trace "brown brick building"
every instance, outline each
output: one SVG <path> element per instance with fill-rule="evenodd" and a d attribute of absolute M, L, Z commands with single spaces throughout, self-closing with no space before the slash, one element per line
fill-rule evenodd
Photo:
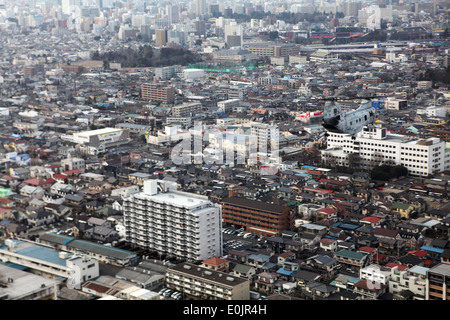
<path fill-rule="evenodd" d="M 271 204 L 239 197 L 233 197 L 229 198 L 226 198 L 221 202 L 222 206 L 222 218 L 224 223 L 232 225 L 236 228 L 242 227 L 248 232 L 252 232 L 258 235 L 269 236 L 280 235 L 283 230 L 294 231 L 294 226 L 295 210 L 292 209 L 286 206 Z"/>
<path fill-rule="evenodd" d="M 173 103 L 175 100 L 175 89 L 172 87 L 165 87 L 154 84 L 142 84 L 141 89 L 141 93 L 142 99 L 148 100 L 159 101 L 170 103 Z"/>

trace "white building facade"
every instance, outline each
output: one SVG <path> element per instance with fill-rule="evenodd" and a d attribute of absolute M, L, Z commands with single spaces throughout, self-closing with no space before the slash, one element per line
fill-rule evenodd
<path fill-rule="evenodd" d="M 165 254 L 192 261 L 203 260 L 216 256 L 222 256 L 222 235 L 221 228 L 222 220 L 221 205 L 214 204 L 206 197 L 176 190 L 176 186 L 171 186 L 167 183 L 155 180 L 146 180 L 144 184 L 143 192 L 133 194 L 124 200 L 124 221 L 126 232 L 126 240 L 140 247 L 156 251 L 161 254 Z"/>
<path fill-rule="evenodd" d="M 426 176 L 438 173 L 443 172 L 448 165 L 449 157 L 446 156 L 446 142 L 442 141 L 438 138 L 420 139 L 414 139 L 397 134 L 389 134 L 385 128 L 377 126 L 367 126 L 354 136 L 347 134 L 339 134 L 330 132 L 327 138 L 327 149 L 321 151 L 322 161 L 326 164 L 334 164 L 338 166 L 347 166 L 351 165 L 352 158 L 357 161 L 360 167 L 364 169 L 369 169 L 375 166 L 384 164 L 391 165 L 404 165 L 408 170 L 409 174 L 417 176 Z"/>

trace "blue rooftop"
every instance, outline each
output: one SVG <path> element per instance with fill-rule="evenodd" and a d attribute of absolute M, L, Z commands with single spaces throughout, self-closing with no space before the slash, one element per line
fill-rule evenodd
<path fill-rule="evenodd" d="M 288 276 L 292 276 L 296 274 L 299 271 L 297 270 L 292 270 L 294 271 L 288 270 L 283 269 L 285 268 L 281 268 L 276 271 L 276 272 L 280 274 Z"/>
<path fill-rule="evenodd" d="M 57 264 L 62 266 L 66 266 L 66 261 L 58 257 L 60 253 L 51 248 L 18 240 L 14 240 L 16 250 L 15 253 L 31 258 L 45 261 L 50 263 Z M 2 245 L 0 249 L 6 250 L 9 247 L 6 245 Z"/>
<path fill-rule="evenodd" d="M 422 246 L 421 249 L 426 251 L 435 252 L 440 254 L 440 253 L 444 252 L 444 249 L 437 248 L 430 246 Z"/>

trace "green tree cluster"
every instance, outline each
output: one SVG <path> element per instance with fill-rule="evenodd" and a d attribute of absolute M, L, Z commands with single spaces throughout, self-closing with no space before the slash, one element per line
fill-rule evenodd
<path fill-rule="evenodd" d="M 407 168 L 401 165 L 397 165 L 393 166 L 389 165 L 381 165 L 373 167 L 370 173 L 373 180 L 376 180 L 387 181 L 394 178 L 399 178 L 408 174 L 408 172 Z"/>
<path fill-rule="evenodd" d="M 159 51 L 154 51 L 152 47 L 148 45 L 139 47 L 138 49 L 127 48 L 106 52 L 101 54 L 97 51 L 94 52 L 91 57 L 94 60 L 103 60 L 107 66 L 110 62 L 120 63 L 123 68 L 143 67 L 167 66 L 174 65 L 184 65 L 200 61 L 201 57 L 188 50 L 181 47 L 171 47 L 163 48 Z"/>

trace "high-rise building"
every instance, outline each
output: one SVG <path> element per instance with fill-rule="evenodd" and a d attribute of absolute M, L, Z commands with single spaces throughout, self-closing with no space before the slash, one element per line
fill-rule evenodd
<path fill-rule="evenodd" d="M 62 0 L 61 3 L 62 12 L 65 14 L 69 14 L 69 16 L 76 6 L 81 6 L 81 0 Z"/>
<path fill-rule="evenodd" d="M 213 16 L 215 16 L 219 14 L 220 13 L 220 9 L 219 4 L 209 4 L 208 7 L 208 13 Z"/>
<path fill-rule="evenodd" d="M 194 0 L 195 2 L 195 12 L 196 16 L 199 16 L 204 14 L 207 13 L 207 9 L 206 0 Z"/>
<path fill-rule="evenodd" d="M 190 261 L 204 260 L 216 256 L 221 256 L 223 252 L 221 224 L 222 225 L 221 209 L 220 205 L 212 203 L 207 197 L 176 190 L 176 184 L 165 181 L 151 180 L 145 180 L 142 192 L 133 194 L 124 199 L 124 223 L 126 231 L 126 240 L 134 245 L 163 254 Z"/>
<path fill-rule="evenodd" d="M 167 30 L 165 29 L 158 29 L 160 30 L 155 30 L 155 46 L 158 47 L 162 47 L 166 45 L 167 43 Z"/>
<path fill-rule="evenodd" d="M 258 152 L 262 153 L 267 152 L 276 152 L 279 148 L 279 142 L 280 134 L 279 129 L 276 125 L 254 122 L 251 125 L 251 135 L 257 136 Z"/>
<path fill-rule="evenodd" d="M 358 16 L 358 11 L 362 8 L 362 4 L 361 2 L 351 1 L 347 1 L 343 3 L 342 4 L 342 9 L 345 16 L 349 16 L 356 17 Z"/>
<path fill-rule="evenodd" d="M 205 36 L 206 34 L 206 24 L 204 20 L 198 20 L 194 21 L 194 22 L 196 33 L 197 35 L 201 36 Z"/>
<path fill-rule="evenodd" d="M 225 41 L 228 48 L 235 47 L 240 47 L 243 43 L 243 29 L 242 25 L 238 24 L 232 25 L 228 24 L 226 25 L 225 26 Z"/>

